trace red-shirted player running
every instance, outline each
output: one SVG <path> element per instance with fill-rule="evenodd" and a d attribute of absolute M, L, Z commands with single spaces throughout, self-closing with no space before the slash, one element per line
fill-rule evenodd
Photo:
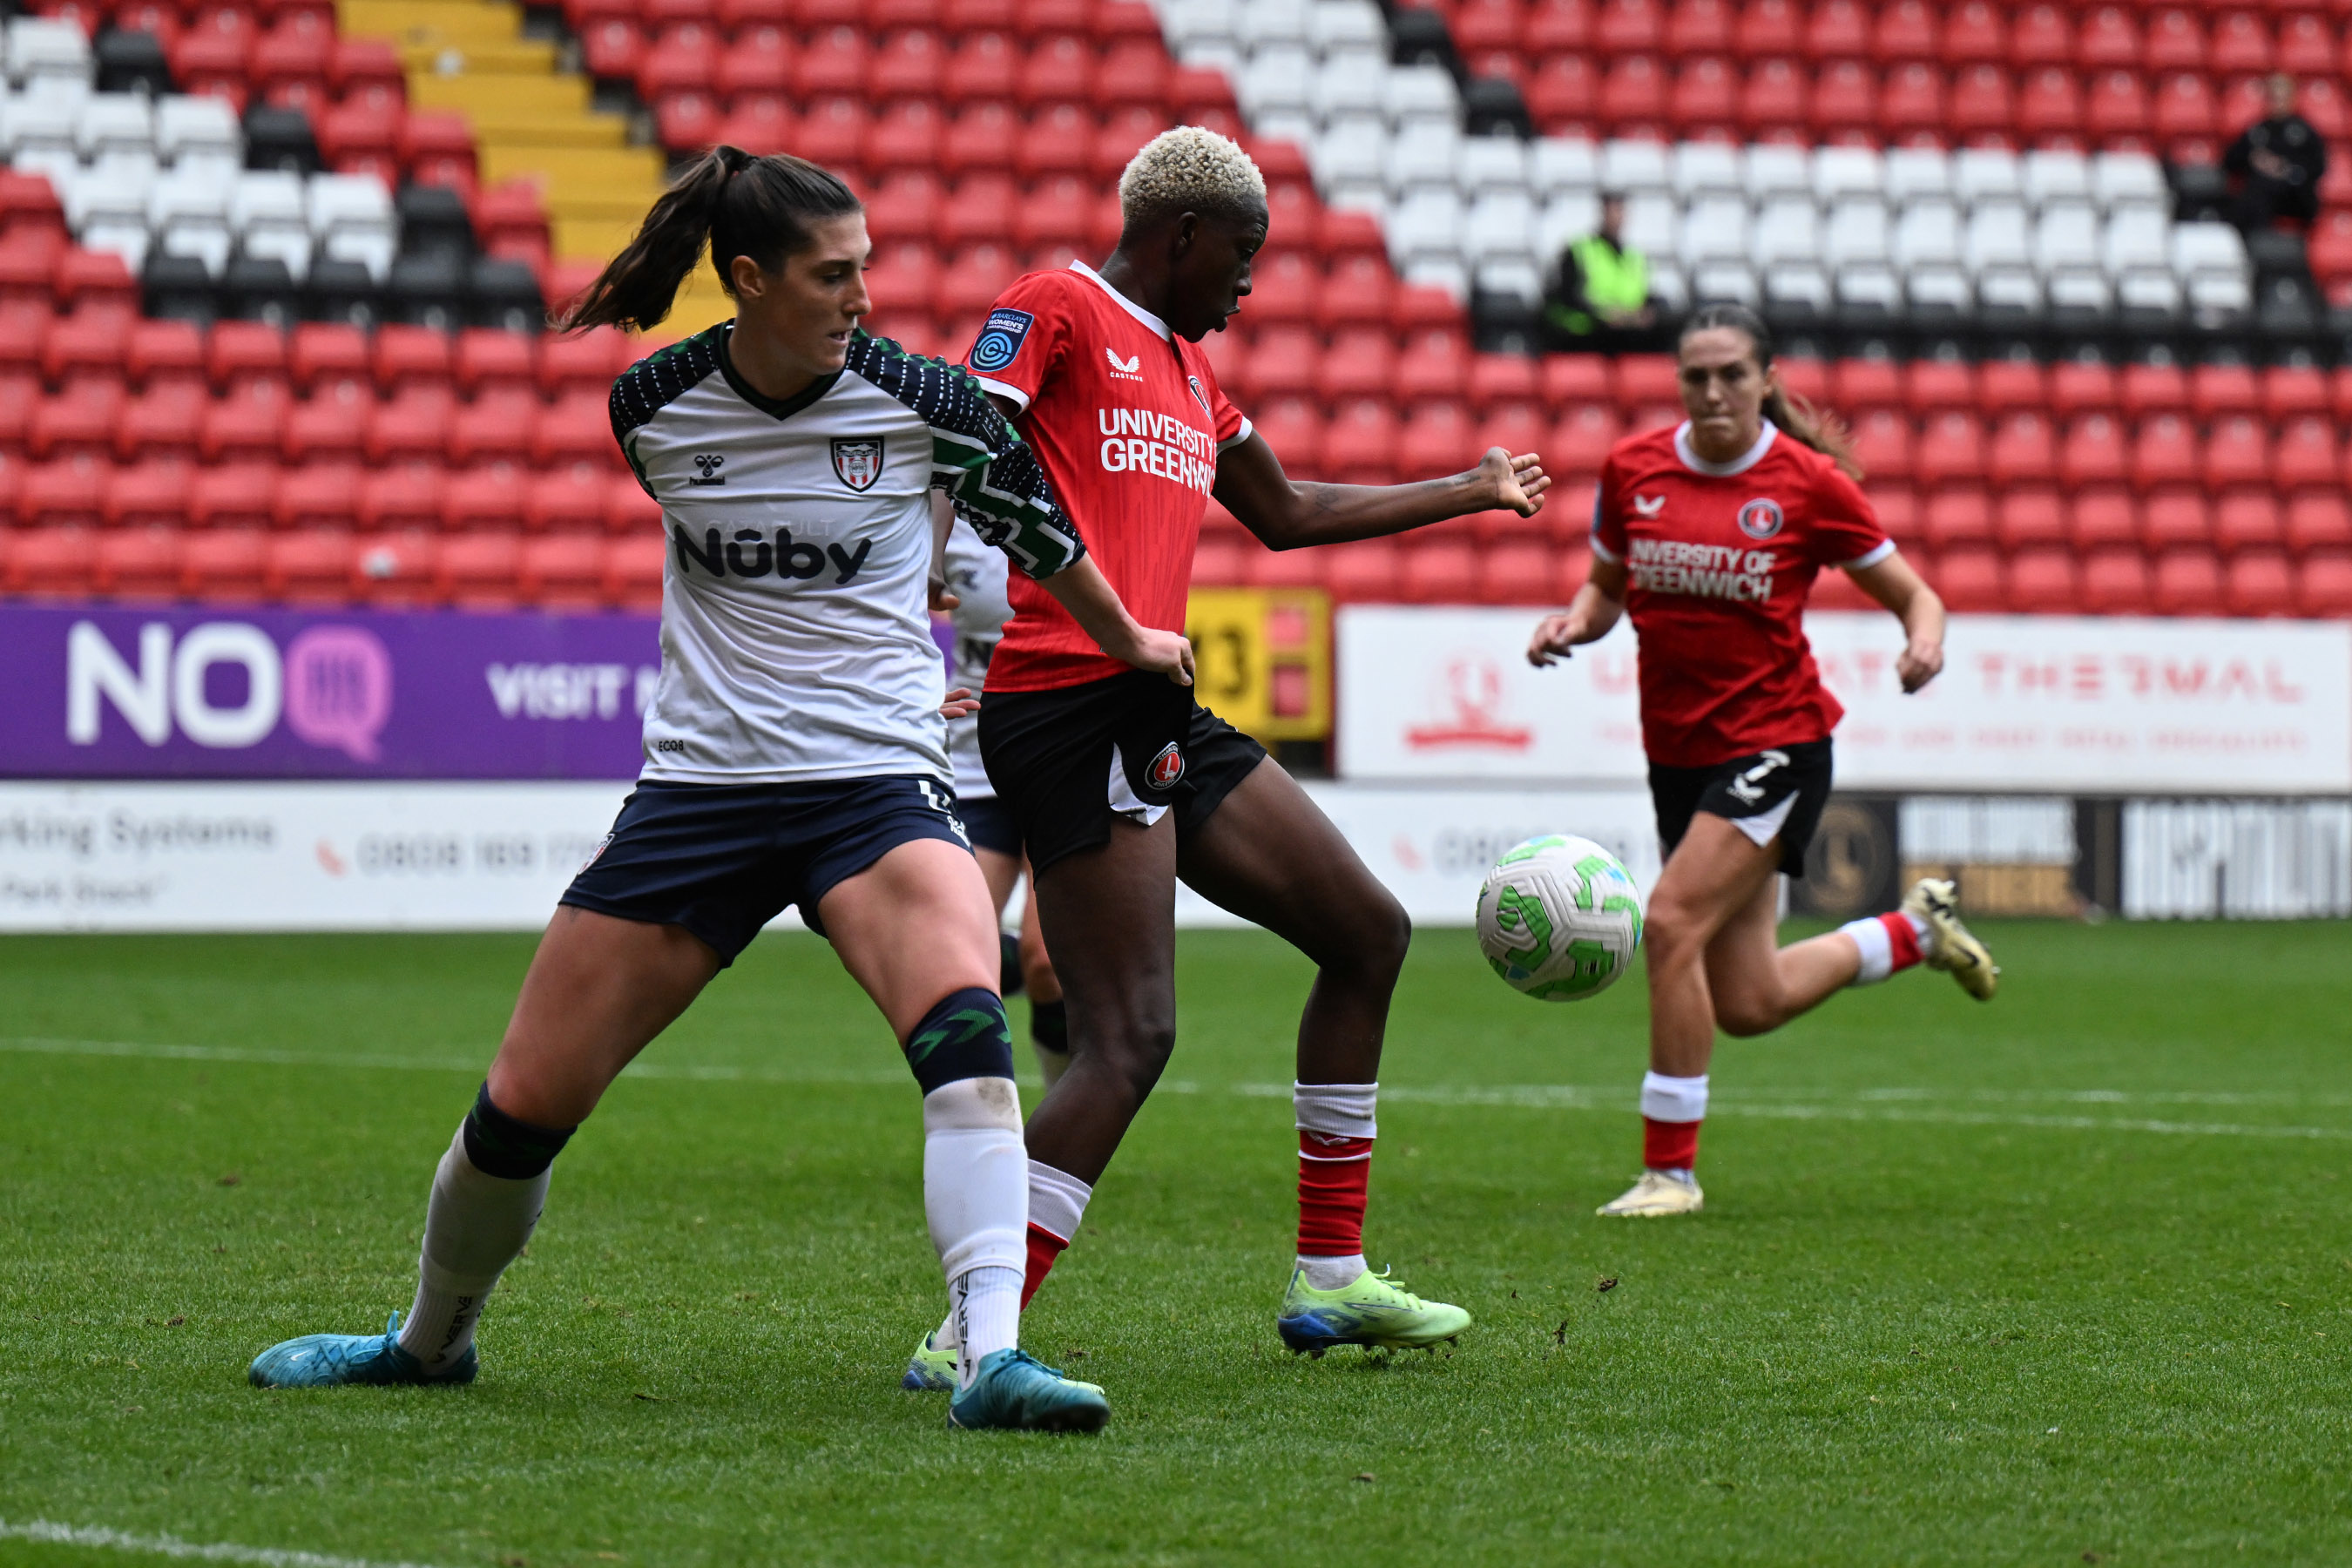
<path fill-rule="evenodd" d="M 1950 972 L 1973 996 L 1990 998 L 1998 973 L 1984 948 L 1956 918 L 1951 883 L 1923 879 L 1897 910 L 1784 948 L 1777 946 L 1778 872 L 1798 877 L 1832 784 L 1831 734 L 1843 710 L 1822 687 L 1801 621 L 1806 596 L 1822 568 L 1839 568 L 1901 620 L 1907 640 L 1896 668 L 1906 692 L 1922 689 L 1943 667 L 1944 606 L 1881 530 L 1835 433 L 1779 386 L 1764 322 L 1741 306 L 1705 306 L 1687 321 L 1678 348 L 1686 423 L 1622 440 L 1607 458 L 1595 500 L 1591 575 L 1565 613 L 1547 616 L 1532 637 L 1528 657 L 1539 667 L 1603 636 L 1629 611 L 1639 640 L 1639 696 L 1658 831 L 1669 856 L 1646 915 L 1652 1057 L 1641 1092 L 1646 1169 L 1633 1188 L 1599 1211 L 1602 1215 L 1645 1216 L 1697 1212 L 1703 1197 L 1693 1173 L 1716 1028 L 1744 1037 L 1773 1030 L 1848 984 L 1873 983 L 1921 962 Z"/>
<path fill-rule="evenodd" d="M 1028 1121 L 1032 1196 L 1028 1285 L 1033 1291 L 1073 1236 L 1087 1197 L 1167 1061 L 1175 1039 L 1172 909 L 1175 880 L 1291 942 L 1319 966 L 1299 1031 L 1295 1100 L 1301 1161 L 1298 1258 L 1277 1323 L 1292 1349 L 1318 1352 L 1334 1343 L 1426 1346 L 1462 1331 L 1469 1314 L 1404 1292 L 1366 1268 L 1361 1239 L 1379 1062 L 1391 994 L 1411 935 L 1406 915 L 1308 798 L 1263 749 L 1164 680 L 1133 680 L 1036 586 L 1013 574 L 1013 615 L 991 665 L 980 717 L 982 756 L 993 784 L 1022 828 L 1066 1008 L 1072 1062 Z M 1138 154 L 1120 179 L 1123 236 L 1104 266 L 1024 276 L 1005 291 L 980 331 L 966 363 L 1014 416 L 1097 564 L 1145 626 L 1181 627 L 1198 531 L 1212 494 L 1273 549 L 1377 537 L 1496 507 L 1533 514 L 1549 485 L 1535 458 L 1491 450 L 1477 467 L 1450 479 L 1389 488 L 1296 482 L 1223 394 L 1199 342 L 1237 310 L 1269 221 L 1264 180 L 1240 146 L 1190 126 L 1161 134 Z"/>

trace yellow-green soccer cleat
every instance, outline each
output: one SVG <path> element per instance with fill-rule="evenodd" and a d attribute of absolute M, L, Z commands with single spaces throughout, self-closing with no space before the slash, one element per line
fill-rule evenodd
<path fill-rule="evenodd" d="M 1996 993 L 2000 972 L 1983 943 L 1958 918 L 1955 883 L 1946 879 L 1924 879 L 1915 884 L 1901 902 L 1901 911 L 1922 920 L 1929 930 L 1923 945 L 1923 960 L 1927 966 L 1951 973 L 1964 990 L 1979 1001 L 1990 1001 Z"/>
<path fill-rule="evenodd" d="M 1433 1349 L 1441 1342 L 1452 1342 L 1472 1324 L 1471 1314 L 1457 1306 L 1424 1300 L 1400 1287 L 1385 1270 L 1376 1275 L 1368 1270 L 1349 1286 L 1330 1290 L 1317 1289 L 1307 1282 L 1303 1269 L 1295 1268 L 1277 1319 L 1278 1333 L 1291 1352 L 1318 1357 L 1335 1346 L 1350 1345 L 1386 1349 Z"/>
<path fill-rule="evenodd" d="M 901 1387 L 912 1391 L 952 1392 L 957 1387 L 959 1370 L 956 1346 L 938 1344 L 935 1331 L 926 1333 L 915 1349 L 901 1381 Z"/>
<path fill-rule="evenodd" d="M 1702 1212 L 1705 1195 L 1694 1179 L 1676 1178 L 1656 1170 L 1645 1170 L 1634 1185 L 1618 1198 L 1596 1209 L 1597 1215 L 1606 1217 L 1658 1217 Z"/>

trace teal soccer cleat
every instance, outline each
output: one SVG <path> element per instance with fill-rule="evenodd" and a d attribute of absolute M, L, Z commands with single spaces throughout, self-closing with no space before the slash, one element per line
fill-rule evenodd
<path fill-rule="evenodd" d="M 1335 1346 L 1356 1345 L 1372 1349 L 1433 1349 L 1440 1342 L 1450 1342 L 1471 1325 L 1471 1314 L 1454 1305 L 1425 1300 L 1403 1289 L 1382 1274 L 1363 1273 L 1351 1285 L 1328 1292 L 1307 1285 L 1303 1268 L 1295 1270 L 1277 1320 L 1278 1333 L 1291 1352 L 1318 1357 Z"/>
<path fill-rule="evenodd" d="M 949 1419 L 950 1426 L 967 1429 L 991 1428 L 1092 1433 L 1101 1430 L 1110 1416 L 1108 1403 L 1098 1385 L 1070 1379 L 1015 1347 L 992 1352 L 980 1362 L 974 1381 L 950 1402 Z"/>
<path fill-rule="evenodd" d="M 910 1391 L 953 1391 L 957 1385 L 959 1369 L 957 1350 L 953 1345 L 939 1345 L 935 1331 L 925 1335 L 914 1351 L 901 1381 L 901 1387 Z"/>
<path fill-rule="evenodd" d="M 323 1387 L 342 1385 L 460 1384 L 473 1382 L 478 1370 L 478 1356 L 471 1344 L 454 1366 L 436 1375 L 427 1375 L 415 1357 L 398 1344 L 399 1312 L 394 1310 L 382 1336 L 317 1334 L 303 1336 L 278 1343 L 256 1356 L 248 1370 L 248 1383 L 261 1388 Z"/>

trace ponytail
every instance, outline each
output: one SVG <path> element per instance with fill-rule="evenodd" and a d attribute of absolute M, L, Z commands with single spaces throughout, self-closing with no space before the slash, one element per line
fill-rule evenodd
<path fill-rule="evenodd" d="M 1843 421 L 1796 392 L 1778 386 L 1764 400 L 1762 414 L 1777 427 L 1803 445 L 1831 458 L 1843 471 L 1859 482 L 1864 473 L 1852 451 L 1850 434 Z M 1698 331 L 1727 327 L 1749 337 L 1760 369 L 1769 370 L 1773 362 L 1773 344 L 1769 327 L 1755 311 L 1744 306 L 1728 302 L 1702 305 L 1685 321 L 1677 342 Z"/>
<path fill-rule="evenodd" d="M 667 317 L 679 289 L 708 249 L 722 288 L 732 296 L 731 260 L 748 255 L 766 272 L 812 242 L 814 224 L 862 211 L 858 199 L 836 175 L 815 164 L 791 155 L 755 156 L 735 146 L 720 144 L 695 163 L 656 201 L 634 238 L 561 317 L 560 329 L 572 332 L 604 324 L 646 331 Z"/>

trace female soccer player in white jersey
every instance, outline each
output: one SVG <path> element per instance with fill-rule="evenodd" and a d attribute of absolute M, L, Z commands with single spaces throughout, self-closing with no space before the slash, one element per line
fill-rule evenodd
<path fill-rule="evenodd" d="M 1031 1118 L 1030 1289 L 1076 1233 L 1080 1212 L 1174 1047 L 1173 888 L 1178 878 L 1220 906 L 1286 938 L 1318 966 L 1297 1038 L 1296 1107 L 1300 1157 L 1298 1247 L 1276 1326 L 1292 1349 L 1318 1352 L 1335 1344 L 1422 1346 L 1454 1337 L 1470 1322 L 1462 1309 L 1411 1295 L 1367 1268 L 1361 1239 L 1384 1022 L 1411 932 L 1403 911 L 1310 800 L 1261 747 L 1174 689 L 1158 690 L 1102 657 L 1036 584 L 1016 576 L 1010 589 L 1015 614 L 992 662 L 980 716 L 983 761 L 1026 840 L 1046 941 L 1066 996 L 1072 1062 Z M 1496 451 L 1452 479 L 1389 488 L 1296 482 L 1224 395 L 1199 341 L 1237 311 L 1270 219 L 1263 177 L 1238 144 L 1190 126 L 1163 133 L 1139 152 L 1120 178 L 1123 236 L 1100 271 L 1083 266 L 1021 278 L 996 301 L 966 359 L 1015 417 L 1104 572 L 1144 625 L 1181 627 L 1197 534 L 1211 494 L 1276 550 L 1381 536 L 1496 507 L 1534 513 L 1549 483 L 1534 458 Z"/>
<path fill-rule="evenodd" d="M 1698 1212 L 1704 1198 L 1693 1173 L 1716 1029 L 1744 1037 L 1773 1030 L 1848 984 L 1873 983 L 1920 962 L 1950 972 L 1973 996 L 1990 998 L 1998 973 L 1984 948 L 1958 920 L 1951 883 L 1923 879 L 1893 911 L 1785 948 L 1777 946 L 1778 872 L 1799 878 L 1832 783 L 1831 733 L 1843 710 L 1822 683 L 1801 625 L 1804 601 L 1819 571 L 1837 567 L 1900 620 L 1906 640 L 1896 668 L 1905 691 L 1921 689 L 1943 667 L 1944 607 L 1879 527 L 1836 430 L 1779 385 L 1765 323 L 1745 307 L 1703 306 L 1682 328 L 1678 353 L 1686 422 L 1620 441 L 1606 460 L 1596 497 L 1591 575 L 1566 612 L 1545 617 L 1532 636 L 1528 657 L 1538 667 L 1604 635 L 1629 612 L 1639 641 L 1640 703 L 1657 826 L 1669 858 L 1649 903 L 1644 934 L 1651 1012 L 1651 1065 L 1641 1089 L 1645 1172 L 1632 1189 L 1598 1211 L 1605 1216 L 1649 1216 Z"/>
<path fill-rule="evenodd" d="M 620 1070 L 783 908 L 795 903 L 885 1015 L 923 1092 L 925 1204 L 958 1329 L 977 1344 L 950 1409 L 952 1425 L 1097 1430 L 1108 1417 L 1101 1391 L 1044 1367 L 1016 1348 L 1026 1183 L 989 893 L 954 815 L 940 708 L 945 689 L 926 613 L 933 487 L 1118 658 L 1158 680 L 1189 680 L 1190 647 L 1127 616 L 1053 498 L 1029 450 L 961 372 L 862 333 L 867 236 L 859 202 L 816 165 L 720 147 L 683 175 L 571 314 L 571 326 L 657 324 L 707 245 L 738 316 L 653 354 L 619 377 L 610 400 L 615 436 L 668 530 L 659 685 L 645 723 L 646 765 L 609 837 L 569 888 L 535 957 L 485 1086 L 442 1159 L 433 1184 L 414 1308 L 382 1336 L 310 1335 L 264 1351 L 248 1374 L 261 1386 L 465 1382 L 476 1375 L 475 1326 L 485 1299 L 539 1218 L 553 1159 Z"/>

